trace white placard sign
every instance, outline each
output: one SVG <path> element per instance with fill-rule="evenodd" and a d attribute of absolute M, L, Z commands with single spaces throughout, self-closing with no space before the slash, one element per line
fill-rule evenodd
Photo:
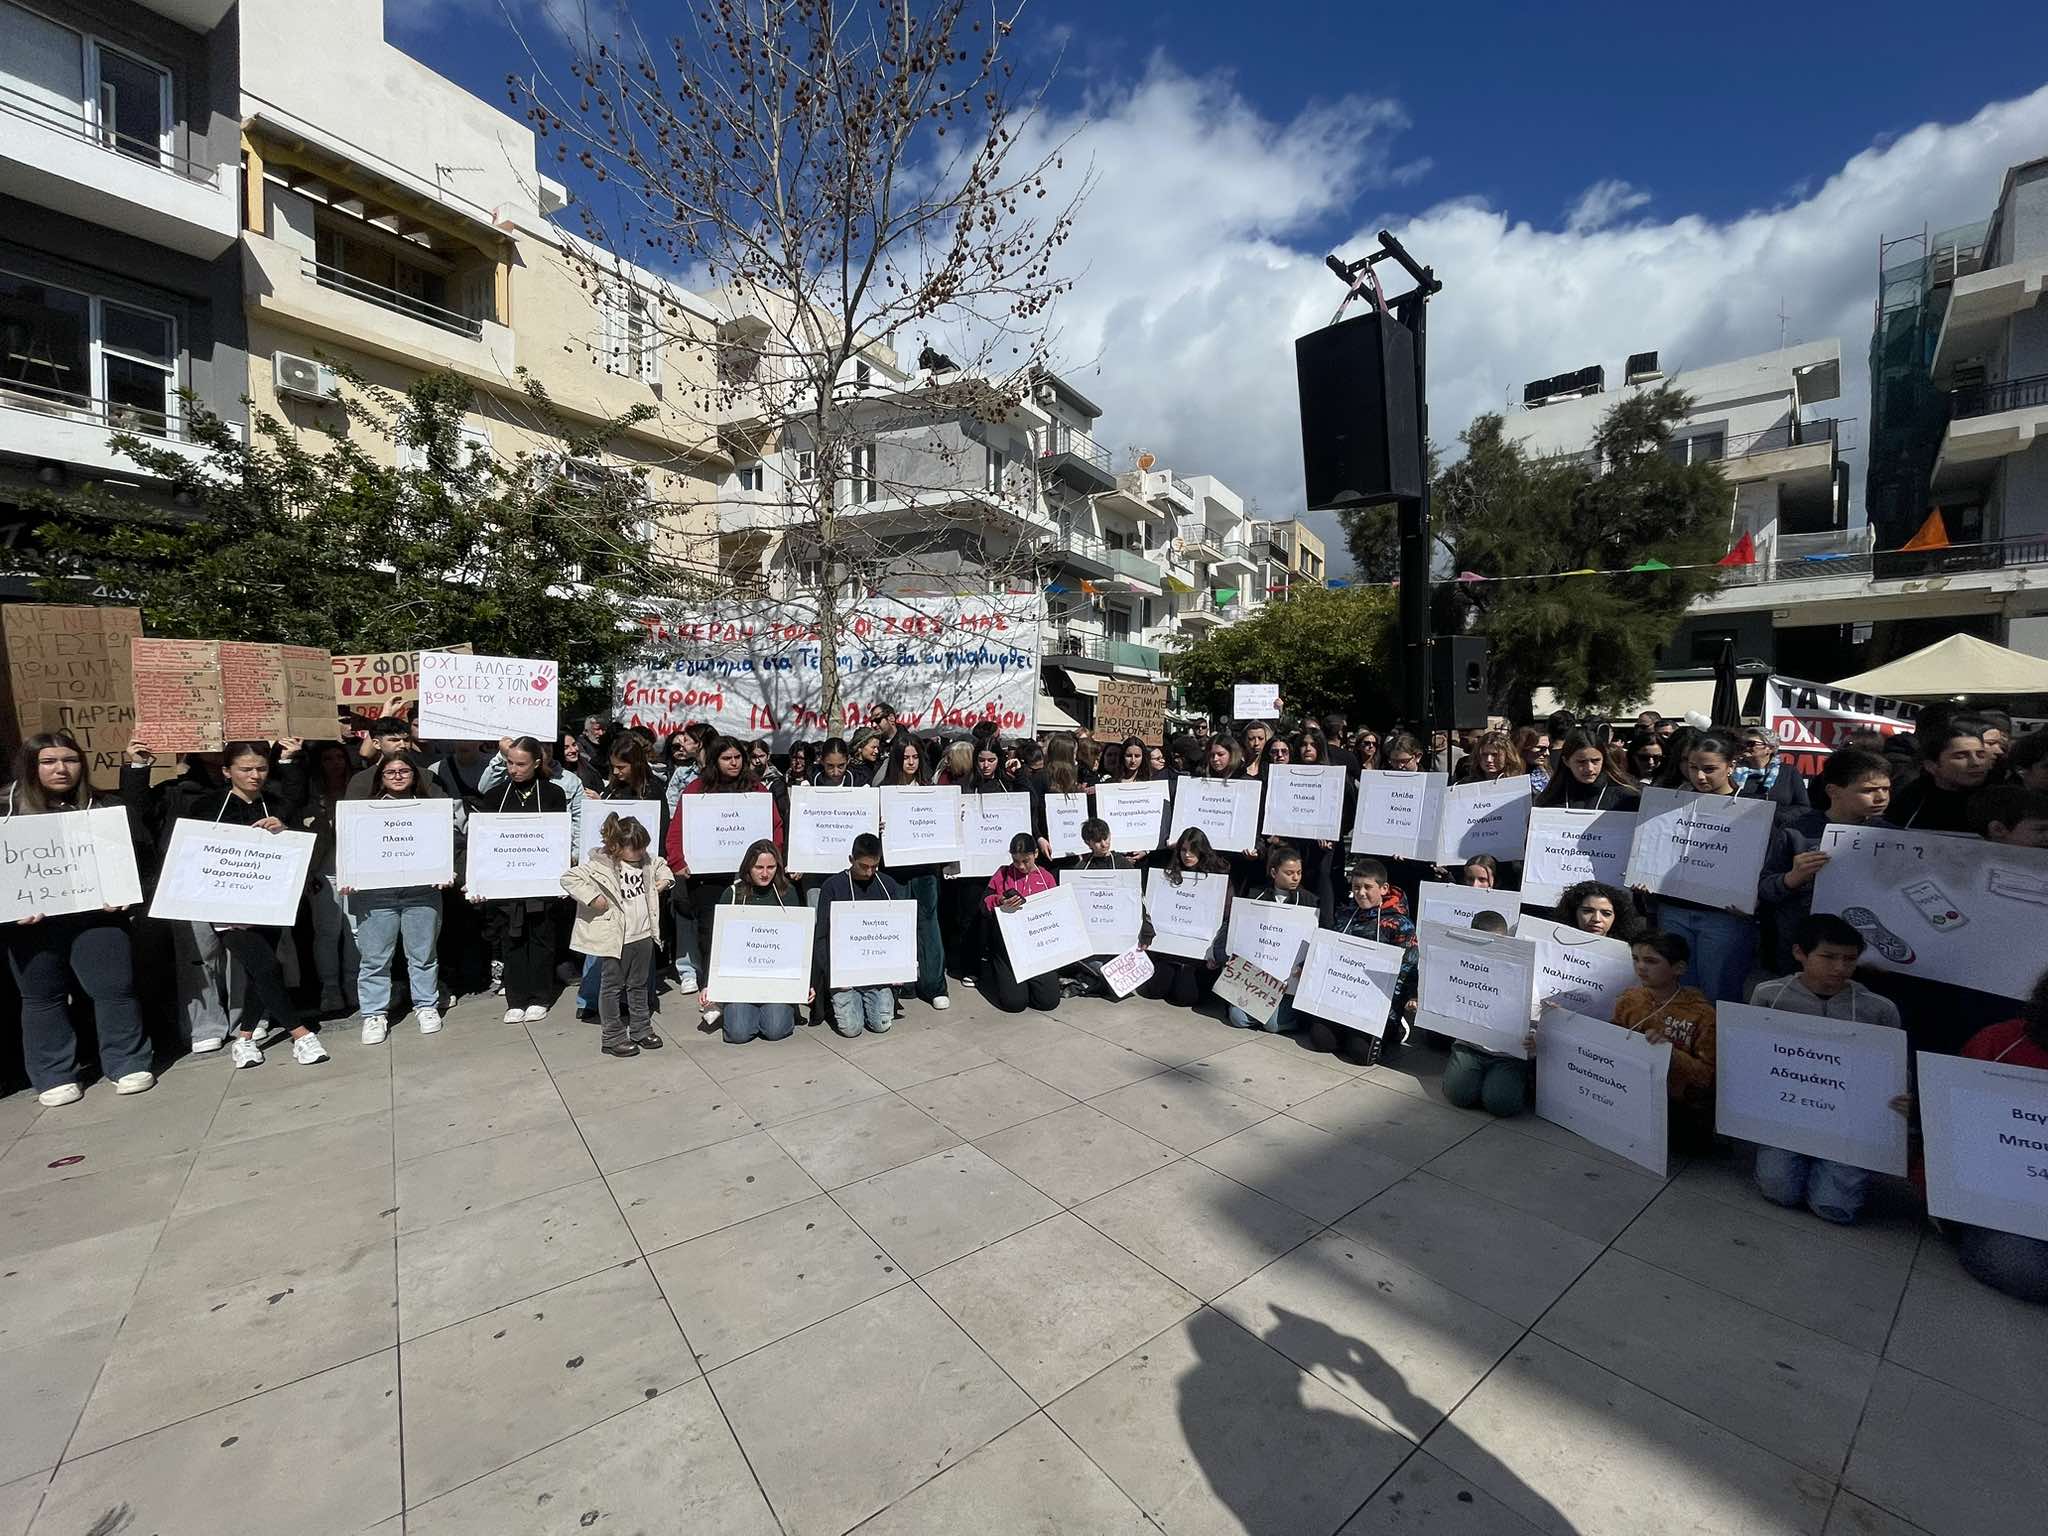
<path fill-rule="evenodd" d="M 896 868 L 952 863 L 959 858 L 960 803 L 962 795 L 956 786 L 881 786 L 878 795 L 884 863 Z"/>
<path fill-rule="evenodd" d="M 1522 859 L 1533 795 L 1527 774 L 1448 786 L 1443 795 L 1435 862 L 1444 865 L 1459 864 L 1482 852 L 1505 862 Z"/>
<path fill-rule="evenodd" d="M 705 987 L 713 1002 L 805 1003 L 812 989 L 811 973 L 817 916 L 808 907 L 796 910 L 721 903 L 714 908 L 713 933 Z"/>
<path fill-rule="evenodd" d="M 142 900 L 127 812 L 118 806 L 98 809 L 12 816 L 0 821 L 0 922 L 135 905 Z"/>
<path fill-rule="evenodd" d="M 755 843 L 772 838 L 774 807 L 772 794 L 753 792 L 704 792 L 679 795 L 673 815 L 681 820 L 678 834 L 687 873 L 710 876 L 739 872 L 747 849 Z M 584 840 L 586 853 L 602 839 L 592 833 L 613 810 L 641 817 L 652 836 L 659 825 L 659 802 L 650 802 L 651 812 L 639 803 L 591 802 L 584 807 Z M 654 813 L 656 820 L 644 819 Z"/>
<path fill-rule="evenodd" d="M 1086 792 L 1066 794 L 1047 794 L 1043 798 L 1047 840 L 1054 858 L 1082 855 L 1089 852 L 1081 828 L 1091 814 L 1089 797 Z"/>
<path fill-rule="evenodd" d="M 1525 940 L 1426 922 L 1419 925 L 1419 1002 L 1416 1023 L 1501 1055 L 1527 1059 L 1526 1040 L 1529 1027 L 1528 1005 L 1534 970 L 1534 946 Z"/>
<path fill-rule="evenodd" d="M 1347 773 L 1342 766 L 1275 764 L 1265 770 L 1269 779 L 1264 808 L 1263 832 L 1267 835 L 1308 840 L 1335 841 L 1343 836 L 1343 813 Z"/>
<path fill-rule="evenodd" d="M 504 737 L 531 737 L 546 745 L 555 744 L 559 702 L 559 668 L 556 661 L 482 656 L 440 651 L 421 651 L 418 663 L 419 700 L 416 733 L 420 741 L 494 741 Z"/>
<path fill-rule="evenodd" d="M 1228 875 L 1180 871 L 1178 880 L 1170 878 L 1165 870 L 1156 869 L 1146 872 L 1146 911 L 1155 932 L 1149 948 L 1163 954 L 1199 960 L 1210 958 L 1223 923 L 1229 894 Z"/>
<path fill-rule="evenodd" d="M 1830 856 L 1814 882 L 1812 911 L 1839 914 L 1865 935 L 1862 963 L 2018 999 L 2026 997 L 2042 969 L 2043 936 L 2048 934 L 2048 850 L 1995 844 L 1970 836 L 1829 824 L 1818 846 Z"/>
<path fill-rule="evenodd" d="M 1359 792 L 1350 841 L 1352 853 L 1419 860 L 1434 859 L 1448 778 L 1442 773 L 1367 769 L 1359 775 Z"/>
<path fill-rule="evenodd" d="M 1757 902 L 1759 876 L 1773 826 L 1776 807 L 1772 801 L 1645 787 L 1623 883 L 1646 888 L 1653 893 L 1692 901 L 1714 908 L 1753 913 Z"/>
<path fill-rule="evenodd" d="M 1176 784 L 1169 841 L 1174 843 L 1189 828 L 1201 830 L 1215 849 L 1230 853 L 1251 849 L 1257 845 L 1261 790 L 1261 781 L 1248 779 L 1202 779 L 1183 775 Z"/>
<path fill-rule="evenodd" d="M 1086 928 L 1090 955 L 1117 955 L 1137 945 L 1143 921 L 1142 872 L 1136 869 L 1087 871 L 1061 870 L 1059 884 L 1074 888 Z"/>
<path fill-rule="evenodd" d="M 175 822 L 149 911 L 151 917 L 226 925 L 291 927 L 295 922 L 316 839 L 310 832 L 273 832 L 224 823 L 180 819 Z"/>
<path fill-rule="evenodd" d="M 1010 843 L 1018 833 L 1033 835 L 1031 800 L 1029 793 L 966 793 L 960 796 L 960 855 L 958 868 L 960 875 L 987 877 L 1011 862 Z"/>
<path fill-rule="evenodd" d="M 1918 1055 L 1918 1093 L 1924 1137 L 1928 1211 L 1931 1215 L 2048 1241 L 2048 1071 L 1924 1052 Z"/>
<path fill-rule="evenodd" d="M 474 813 L 467 823 L 464 883 L 467 894 L 485 899 L 533 898 L 562 895 L 561 876 L 572 863 L 572 826 L 567 812 L 531 814 L 513 813 Z"/>
<path fill-rule="evenodd" d="M 662 840 L 665 821 L 665 803 L 657 799 L 585 799 L 580 809 L 580 862 L 602 845 L 602 828 L 611 815 L 637 820 L 647 835 L 652 853 L 663 854 Z M 742 842 L 727 862 L 711 857 L 720 850 L 707 849 L 702 862 L 692 856 L 688 820 L 683 828 L 685 858 L 697 872 L 706 874 L 736 871 L 746 843 Z M 699 794 L 679 797 L 679 806 L 692 801 L 730 801 L 759 799 L 766 805 L 767 795 L 725 794 Z M 768 817 L 762 814 L 760 836 L 768 837 Z"/>
<path fill-rule="evenodd" d="M 1374 1036 L 1382 1036 L 1392 1007 L 1406 951 L 1401 947 L 1321 930 L 1311 938 L 1294 1003 L 1295 1009 Z"/>
<path fill-rule="evenodd" d="M 1581 931 L 1574 926 L 1525 914 L 1515 929 L 1516 936 L 1533 943 L 1535 967 L 1530 1012 L 1534 1019 L 1547 1004 L 1596 1018 L 1611 1018 L 1615 1002 L 1623 992 L 1636 985 L 1630 946 L 1618 940 Z"/>
<path fill-rule="evenodd" d="M 1103 980 L 1116 998 L 1121 999 L 1130 995 L 1154 974 L 1154 966 L 1145 950 L 1133 948 L 1104 963 L 1102 967 Z"/>
<path fill-rule="evenodd" d="M 1232 903 L 1228 921 L 1227 954 L 1241 957 L 1268 974 L 1290 981 L 1301 961 L 1304 948 L 1320 927 L 1320 914 L 1316 905 L 1289 905 L 1246 899 Z"/>
<path fill-rule="evenodd" d="M 1550 1009 L 1543 1014 L 1537 1033 L 1536 1112 L 1541 1117 L 1664 1178 L 1668 1153 L 1668 1073 L 1672 1047 L 1668 1040 L 1652 1045 L 1640 1034 L 1568 1010 Z"/>
<path fill-rule="evenodd" d="M 1023 981 L 1085 960 L 1091 953 L 1088 934 L 1074 887 L 1062 885 L 1032 895 L 1015 912 L 996 908 L 997 926 L 1016 980 Z"/>
<path fill-rule="evenodd" d="M 1566 888 L 1593 879 L 1623 888 L 1637 814 L 1624 811 L 1584 811 L 1561 807 L 1532 807 L 1529 821 L 1521 886 L 1521 900 L 1531 905 L 1555 905 Z"/>
<path fill-rule="evenodd" d="M 1233 717 L 1239 721 L 1272 720 L 1277 718 L 1280 712 L 1280 690 L 1278 684 L 1257 684 L 1237 683 L 1233 690 Z"/>
<path fill-rule="evenodd" d="M 1162 846 L 1170 786 L 1165 780 L 1099 783 L 1095 788 L 1096 815 L 1110 826 L 1112 850 L 1128 853 L 1148 852 Z"/>
<path fill-rule="evenodd" d="M 1907 1171 L 1907 1120 L 1890 1102 L 1908 1091 L 1906 1034 L 1902 1029 L 1725 1002 L 1717 1007 L 1715 1128 L 1720 1133 L 1768 1146 L 1903 1177 Z"/>
<path fill-rule="evenodd" d="M 830 985 L 835 989 L 900 985 L 915 981 L 918 968 L 916 920 L 918 904 L 913 900 L 873 900 L 839 899 L 831 903 L 829 945 Z"/>
<path fill-rule="evenodd" d="M 454 801 L 443 798 L 366 799 L 335 802 L 335 873 L 338 886 L 345 890 L 364 891 L 448 885 L 454 880 Z"/>
<path fill-rule="evenodd" d="M 878 833 L 880 823 L 879 794 L 875 788 L 827 788 L 799 785 L 790 789 L 787 866 L 794 872 L 827 875 L 848 867 L 853 840 L 862 833 Z"/>
<path fill-rule="evenodd" d="M 1437 922 L 1448 926 L 1470 928 L 1473 916 L 1482 911 L 1495 911 L 1506 919 L 1510 933 L 1516 932 L 1521 913 L 1520 893 L 1423 880 L 1419 886 L 1417 922 Z"/>

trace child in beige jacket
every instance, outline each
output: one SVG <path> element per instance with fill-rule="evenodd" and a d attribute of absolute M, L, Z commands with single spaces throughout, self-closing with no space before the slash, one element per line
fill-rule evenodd
<path fill-rule="evenodd" d="M 608 815 L 600 834 L 600 846 L 562 876 L 563 889 L 578 903 L 570 945 L 578 953 L 599 957 L 601 964 L 599 1007 L 604 1055 L 630 1057 L 665 1044 L 651 1025 L 654 958 L 659 942 L 661 893 L 674 883 L 668 863 L 650 850 L 650 832 L 636 817 Z"/>

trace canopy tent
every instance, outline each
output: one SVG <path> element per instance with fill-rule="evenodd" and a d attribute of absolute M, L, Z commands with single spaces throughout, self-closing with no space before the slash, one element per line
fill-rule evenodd
<path fill-rule="evenodd" d="M 1036 695 L 1036 732 L 1043 733 L 1050 731 L 1075 730 L 1079 728 L 1079 722 L 1060 708 L 1051 696 L 1041 691 Z"/>
<path fill-rule="evenodd" d="M 1870 671 L 1845 678 L 1831 685 L 1836 689 L 1888 698 L 1907 699 L 1963 695 L 2048 694 L 2048 661 L 2000 646 L 1966 634 L 1956 634 Z"/>

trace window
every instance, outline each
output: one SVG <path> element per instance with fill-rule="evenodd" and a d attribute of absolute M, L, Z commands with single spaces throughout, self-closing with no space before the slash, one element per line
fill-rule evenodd
<path fill-rule="evenodd" d="M 1153 624 L 1153 603 L 1151 598 L 1140 598 L 1140 629 L 1150 629 Z"/>
<path fill-rule="evenodd" d="M 150 164 L 160 164 L 172 148 L 171 77 L 167 71 L 92 37 L 0 0 L 0 102 L 19 112 L 94 137 L 107 148 Z"/>
<path fill-rule="evenodd" d="M 157 165 L 170 148 L 170 84 L 167 72 L 96 42 L 93 48 L 96 82 L 96 124 L 102 143 L 110 150 Z"/>
<path fill-rule="evenodd" d="M 367 298 L 385 307 L 435 322 L 453 313 L 448 308 L 447 274 L 394 248 L 400 242 L 387 243 L 364 230 L 352 230 L 323 215 L 315 225 L 315 254 L 320 284 Z"/>
<path fill-rule="evenodd" d="M 457 427 L 457 450 L 460 464 L 467 465 L 490 459 L 493 451 L 488 431 L 480 426 L 462 424 Z M 428 451 L 420 445 L 401 442 L 396 445 L 395 453 L 397 466 L 401 469 L 426 469 L 429 465 Z"/>
<path fill-rule="evenodd" d="M 814 450 L 799 450 L 796 455 L 796 480 L 800 483 L 811 483 L 817 478 L 816 457 Z"/>
<path fill-rule="evenodd" d="M 1696 464 L 1717 461 L 1725 456 L 1726 432 L 1712 431 L 1672 440 L 1665 448 L 1666 456 L 1679 465 Z"/>
<path fill-rule="evenodd" d="M 608 292 L 604 304 L 604 365 L 607 372 L 624 377 L 636 377 L 652 386 L 660 383 L 660 334 L 648 295 L 643 290 L 628 288 L 618 292 Z"/>
<path fill-rule="evenodd" d="M 1130 633 L 1130 615 L 1125 611 L 1112 608 L 1106 610 L 1104 615 L 1106 631 L 1111 639 L 1128 641 Z"/>
<path fill-rule="evenodd" d="M 847 500 L 855 504 L 867 504 L 877 499 L 878 491 L 876 479 L 876 449 L 873 443 L 857 445 L 850 454 L 850 475 L 847 482 Z"/>
<path fill-rule="evenodd" d="M 1006 454 L 991 446 L 987 451 L 987 461 L 985 489 L 990 493 L 1001 495 L 1004 491 L 1008 463 Z"/>
<path fill-rule="evenodd" d="M 760 492 L 764 487 L 764 467 L 758 462 L 738 466 L 736 473 L 737 488 L 744 492 Z"/>
<path fill-rule="evenodd" d="M 1734 644 L 1738 638 L 1736 629 L 1711 629 L 1702 628 L 1692 630 L 1689 641 L 1690 666 L 1711 666 L 1718 662 L 1724 644 Z"/>
<path fill-rule="evenodd" d="M 175 323 L 169 316 L 0 271 L 0 396 L 24 397 L 83 412 L 104 410 L 111 425 L 141 432 L 168 432 L 177 422 L 178 358 Z"/>
<path fill-rule="evenodd" d="M 872 367 L 867 361 L 858 361 L 855 366 L 855 383 L 858 388 L 866 389 L 872 383 Z"/>

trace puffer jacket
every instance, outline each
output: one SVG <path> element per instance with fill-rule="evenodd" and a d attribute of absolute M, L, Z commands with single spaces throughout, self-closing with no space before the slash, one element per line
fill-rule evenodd
<path fill-rule="evenodd" d="M 585 862 L 566 871 L 560 879 L 564 890 L 577 902 L 570 942 L 571 949 L 586 956 L 620 957 L 624 946 L 625 922 L 621 912 L 621 882 L 618 862 L 600 848 L 592 851 Z M 675 882 L 667 862 L 650 851 L 644 866 L 647 872 L 643 893 L 650 934 L 660 948 L 661 893 Z M 602 912 L 593 905 L 599 896 L 605 900 Z"/>

